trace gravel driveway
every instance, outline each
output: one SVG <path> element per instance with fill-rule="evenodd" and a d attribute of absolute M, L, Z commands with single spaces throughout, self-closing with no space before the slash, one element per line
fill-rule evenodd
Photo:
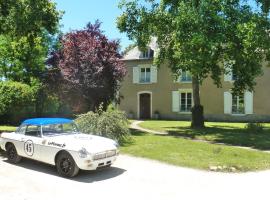
<path fill-rule="evenodd" d="M 79 174 L 79 176 L 72 179 L 67 179 L 58 177 L 53 166 L 48 165 L 25 159 L 18 165 L 10 164 L 0 155 L 0 200 L 37 200 L 74 199 L 79 200 L 97 199 L 101 200 L 105 199 L 130 200 L 165 200 L 212 199 L 269 199 L 269 192 L 270 171 L 251 173 L 236 174 L 216 173 L 202 171 L 173 166 L 150 160 L 121 155 L 113 167 L 102 171 L 90 172 L 84 171 Z"/>

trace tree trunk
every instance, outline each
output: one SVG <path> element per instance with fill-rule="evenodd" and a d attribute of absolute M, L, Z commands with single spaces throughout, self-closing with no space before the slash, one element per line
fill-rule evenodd
<path fill-rule="evenodd" d="M 193 76 L 192 79 L 193 95 L 193 99 L 194 105 L 192 109 L 192 120 L 191 127 L 194 128 L 203 128 L 204 126 L 204 120 L 203 107 L 200 103 L 200 84 L 198 78 L 198 76 Z"/>

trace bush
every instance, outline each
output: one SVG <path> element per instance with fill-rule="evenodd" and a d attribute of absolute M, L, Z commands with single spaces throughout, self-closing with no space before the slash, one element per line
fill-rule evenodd
<path fill-rule="evenodd" d="M 95 113 L 91 111 L 85 114 L 83 114 L 79 115 L 77 119 L 75 120 L 78 125 L 80 130 L 85 133 L 98 135 L 110 138 L 115 140 L 122 144 L 130 139 L 129 123 L 124 112 L 122 112 L 118 110 L 114 110 L 110 109 L 106 111 L 103 111 L 100 109 Z"/>
<path fill-rule="evenodd" d="M 260 123 L 248 123 L 245 128 L 246 128 L 248 132 L 253 133 L 262 133 L 264 128 L 262 124 Z"/>
<path fill-rule="evenodd" d="M 35 97 L 35 93 L 31 88 L 30 86 L 17 82 L 7 81 L 4 81 L 0 82 L 0 119 L 1 123 L 15 124 L 19 122 L 25 115 L 29 116 L 33 116 L 35 112 L 35 103 L 34 105 Z"/>

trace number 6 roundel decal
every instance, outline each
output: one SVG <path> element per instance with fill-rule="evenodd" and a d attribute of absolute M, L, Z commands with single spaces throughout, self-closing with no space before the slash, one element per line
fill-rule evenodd
<path fill-rule="evenodd" d="M 32 140 L 27 140 L 24 144 L 24 150 L 25 152 L 28 156 L 32 156 L 34 153 L 34 145 Z"/>

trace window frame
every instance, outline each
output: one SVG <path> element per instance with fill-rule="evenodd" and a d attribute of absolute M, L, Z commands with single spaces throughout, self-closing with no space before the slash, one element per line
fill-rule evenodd
<path fill-rule="evenodd" d="M 184 83 L 192 83 L 192 77 L 190 71 L 186 70 L 181 70 L 181 75 L 179 77 L 179 82 Z M 187 79 L 188 76 L 190 76 L 190 80 L 186 80 L 183 80 L 183 77 L 187 77 L 185 78 Z M 185 74 L 185 76 L 182 75 Z"/>
<path fill-rule="evenodd" d="M 185 90 L 179 90 L 179 113 L 186 114 L 190 114 L 194 103 L 193 102 L 193 94 L 191 89 L 187 89 Z M 188 104 L 188 97 L 187 99 L 189 92 L 191 95 L 191 105 L 190 110 L 191 111 L 187 110 Z M 185 94 L 185 108 L 187 109 L 183 110 L 182 109 L 182 94 Z"/>
<path fill-rule="evenodd" d="M 26 128 L 24 134 L 25 136 L 32 137 L 41 138 L 42 136 L 42 130 L 41 125 L 37 125 L 29 124 L 25 126 L 27 127 Z M 27 130 L 29 126 L 36 126 L 38 128 L 39 134 L 40 135 L 30 135 L 26 134 L 27 132 Z"/>
<path fill-rule="evenodd" d="M 15 132 L 16 134 L 25 135 L 25 133 L 27 126 L 26 124 L 23 124 L 19 126 Z M 21 129 L 24 128 L 24 130 L 22 133 Z"/>
<path fill-rule="evenodd" d="M 243 107 L 242 108 L 238 107 L 240 106 L 240 101 L 241 99 L 239 95 L 233 95 L 232 93 L 232 97 L 231 110 L 231 114 L 234 115 L 245 115 L 245 98 L 244 94 L 241 95 L 243 103 Z M 234 99 L 236 96 L 236 107 L 234 104 Z M 235 112 L 233 111 L 235 106 L 237 111 L 238 112 Z M 239 112 L 240 109 L 242 109 L 242 112 Z"/>
<path fill-rule="evenodd" d="M 150 84 L 151 82 L 151 66 L 140 66 L 139 69 L 139 83 L 142 84 Z M 147 69 L 149 69 L 149 81 L 145 81 L 147 80 Z M 142 81 L 142 73 L 144 73 L 144 81 Z M 142 70 L 143 69 L 146 71 L 142 72 Z"/>
<path fill-rule="evenodd" d="M 147 49 L 147 50 L 141 52 L 141 56 L 139 56 L 143 59 L 152 59 L 154 56 L 154 49 L 153 51 L 150 47 L 148 48 Z"/>

